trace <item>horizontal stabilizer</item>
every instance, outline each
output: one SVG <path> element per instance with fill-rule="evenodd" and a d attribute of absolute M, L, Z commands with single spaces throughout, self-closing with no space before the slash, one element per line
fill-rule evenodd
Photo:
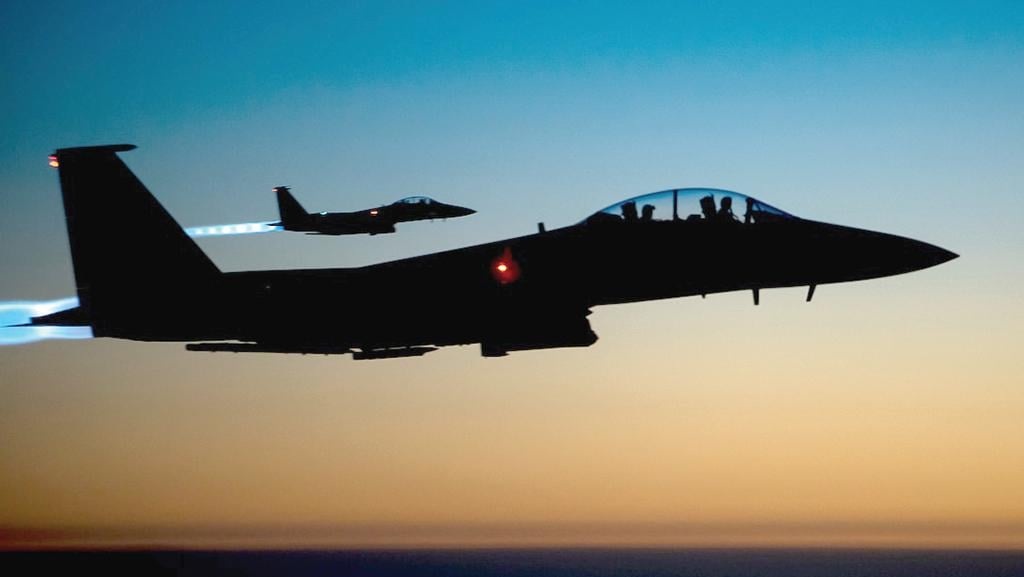
<path fill-rule="evenodd" d="M 89 317 L 81 307 L 75 307 L 73 308 L 59 311 L 49 314 L 37 317 L 32 317 L 31 322 L 20 326 L 90 326 L 90 321 Z"/>

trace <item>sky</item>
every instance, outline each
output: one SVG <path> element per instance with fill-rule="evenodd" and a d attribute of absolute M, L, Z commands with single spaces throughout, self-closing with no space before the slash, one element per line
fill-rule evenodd
<path fill-rule="evenodd" d="M 450 347 L 422 358 L 356 362 L 346 357 L 189 354 L 182 345 L 89 339 L 0 347 L 0 545 L 361 546 L 532 544 L 805 545 L 1024 548 L 1024 226 L 1024 5 L 1018 2 L 629 2 L 306 2 L 0 2 L 0 202 L 0 302 L 72 297 L 74 287 L 56 175 L 45 156 L 58 147 L 127 142 L 140 147 L 121 156 L 183 226 L 274 220 L 273 185 L 287 185 L 310 210 L 357 210 L 420 193 L 479 211 L 466 219 L 400 225 L 397 235 L 334 238 L 274 233 L 199 240 L 222 270 L 355 266 L 504 238 L 571 224 L 622 198 L 667 188 L 705 186 L 741 191 L 801 217 L 899 234 L 949 248 L 962 258 L 910 275 L 820 287 L 809 305 L 802 289 L 764 290 L 757 309 L 746 292 L 597 308 L 589 319 L 601 339 L 591 348 L 525 352 L 484 360 L 476 347 Z"/>

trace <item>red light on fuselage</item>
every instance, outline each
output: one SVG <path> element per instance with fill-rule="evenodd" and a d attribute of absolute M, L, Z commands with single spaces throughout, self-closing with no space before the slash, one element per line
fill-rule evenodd
<path fill-rule="evenodd" d="M 54 167 L 54 168 L 59 167 L 59 162 L 56 156 L 57 155 L 50 155 L 48 158 L 48 162 L 49 166 Z"/>
<path fill-rule="evenodd" d="M 492 275 L 499 284 L 504 285 L 512 283 L 518 280 L 521 274 L 519 263 L 513 257 L 510 248 L 506 247 L 501 255 L 492 261 L 491 268 Z"/>

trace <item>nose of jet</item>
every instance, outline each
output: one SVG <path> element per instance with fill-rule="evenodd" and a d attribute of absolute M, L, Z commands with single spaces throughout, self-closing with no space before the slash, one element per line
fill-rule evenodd
<path fill-rule="evenodd" d="M 471 215 L 476 213 L 478 211 L 465 207 L 456 207 L 457 216 L 466 216 Z"/>
<path fill-rule="evenodd" d="M 902 237 L 889 236 L 884 244 L 886 245 L 887 258 L 892 266 L 900 272 L 907 272 L 919 270 L 935 266 L 956 259 L 959 255 L 943 248 L 924 242 Z"/>
<path fill-rule="evenodd" d="M 942 264 L 958 257 L 955 253 L 934 245 L 909 238 L 885 233 L 821 223 L 808 223 L 817 239 L 802 245 L 807 252 L 812 255 L 823 277 L 843 281 L 876 278 L 912 272 Z"/>
<path fill-rule="evenodd" d="M 938 265 L 957 258 L 960 256 L 953 252 L 937 246 L 924 243 L 920 243 L 922 247 L 920 250 L 922 266 L 920 268 L 925 268 Z"/>

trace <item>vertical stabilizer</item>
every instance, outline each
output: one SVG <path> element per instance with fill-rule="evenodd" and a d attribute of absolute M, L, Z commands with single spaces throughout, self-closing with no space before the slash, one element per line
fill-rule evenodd
<path fill-rule="evenodd" d="M 308 223 L 310 219 L 310 215 L 293 196 L 288 186 L 278 186 L 273 189 L 276 195 L 279 209 L 281 224 L 286 230 L 302 230 Z"/>
<path fill-rule="evenodd" d="M 135 149 L 133 144 L 58 149 L 54 154 L 50 163 L 58 166 L 77 290 L 81 306 L 89 316 L 97 336 L 102 336 L 106 327 L 116 333 L 118 328 L 148 322 L 156 328 L 154 320 L 179 314 L 174 304 L 199 291 L 209 289 L 220 275 L 220 271 L 121 160 L 116 153 Z"/>

